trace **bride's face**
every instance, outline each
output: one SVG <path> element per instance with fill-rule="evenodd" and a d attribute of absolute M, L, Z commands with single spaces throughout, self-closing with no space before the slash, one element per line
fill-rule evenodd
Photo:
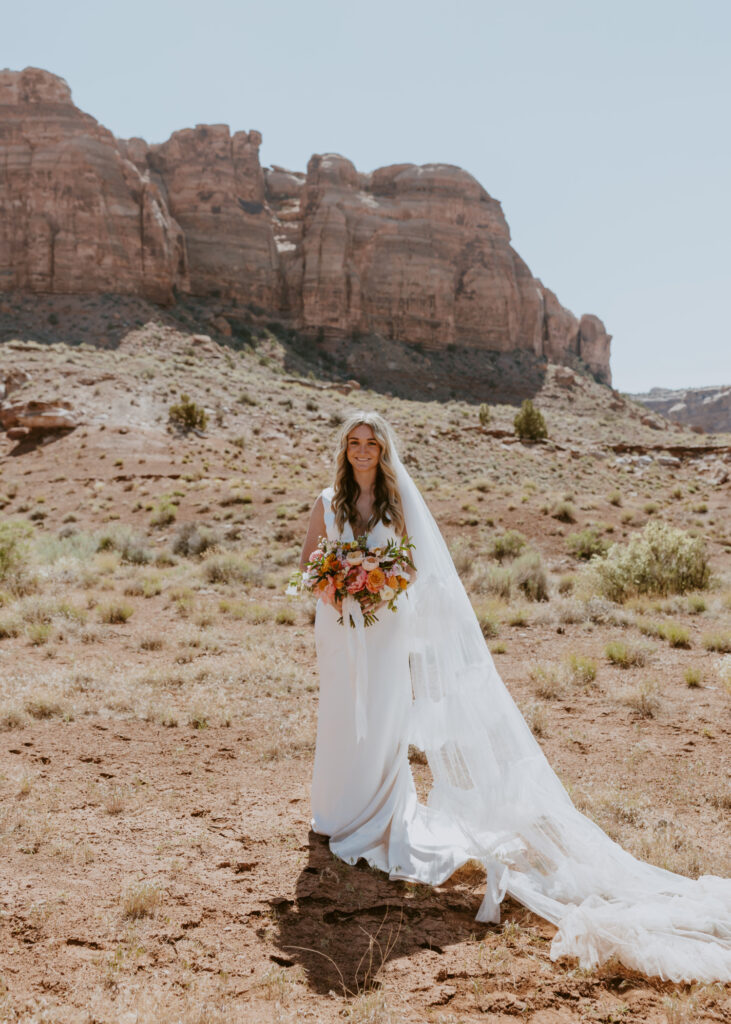
<path fill-rule="evenodd" d="M 361 472 L 366 472 L 377 467 L 380 457 L 380 445 L 375 436 L 371 427 L 366 424 L 360 424 L 351 430 L 348 435 L 346 452 L 347 458 L 354 470 Z"/>

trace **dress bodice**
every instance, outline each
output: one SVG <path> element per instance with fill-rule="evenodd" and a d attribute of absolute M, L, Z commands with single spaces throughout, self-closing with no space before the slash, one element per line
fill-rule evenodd
<path fill-rule="evenodd" d="M 331 505 L 334 490 L 332 486 L 322 490 L 321 495 L 323 500 L 325 521 L 327 533 L 327 538 L 331 541 L 355 541 L 351 524 L 347 521 L 342 532 L 338 531 Z M 380 520 L 367 535 L 367 543 L 369 547 L 385 545 L 389 539 L 400 540 L 394 528 Z"/>

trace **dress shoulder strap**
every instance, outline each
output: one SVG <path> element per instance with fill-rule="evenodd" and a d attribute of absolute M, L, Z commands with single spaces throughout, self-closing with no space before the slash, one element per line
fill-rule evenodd
<path fill-rule="evenodd" d="M 334 486 L 328 486 L 322 490 L 321 495 L 323 502 L 325 523 L 329 539 L 333 540 L 335 523 L 334 515 L 331 504 L 334 493 Z"/>

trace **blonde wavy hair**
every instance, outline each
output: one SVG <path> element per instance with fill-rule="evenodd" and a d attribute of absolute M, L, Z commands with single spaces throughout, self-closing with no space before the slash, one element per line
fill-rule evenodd
<path fill-rule="evenodd" d="M 405 520 L 392 457 L 394 439 L 391 429 L 386 421 L 378 412 L 360 410 L 351 414 L 342 425 L 335 455 L 335 470 L 334 493 L 331 504 L 339 533 L 343 531 L 346 522 L 350 522 L 352 529 L 358 518 L 356 503 L 361 490 L 355 479 L 352 467 L 347 458 L 348 436 L 353 429 L 361 425 L 369 426 L 381 448 L 374 487 L 373 513 L 365 528 L 368 533 L 380 521 L 392 526 L 399 535 L 405 534 Z"/>

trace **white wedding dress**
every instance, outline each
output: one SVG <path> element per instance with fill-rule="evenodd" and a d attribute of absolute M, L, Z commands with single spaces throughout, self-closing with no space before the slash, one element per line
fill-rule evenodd
<path fill-rule="evenodd" d="M 380 609 L 377 622 L 365 629 L 367 669 L 367 741 L 358 743 L 354 712 L 354 690 L 348 670 L 346 626 L 338 623 L 338 610 L 319 599 L 316 608 L 315 637 L 320 679 L 317 741 L 311 793 L 312 825 L 315 832 L 329 836 L 332 852 L 351 864 L 364 857 L 370 865 L 389 873 L 390 877 L 440 884 L 472 856 L 467 840 L 446 816 L 419 803 L 408 758 L 412 689 L 405 619 L 412 612 L 406 591 L 398 600 L 396 612 Z M 332 487 L 322 492 L 328 540 L 354 540 L 350 524 L 338 535 L 330 505 Z M 368 536 L 368 547 L 384 545 L 390 537 L 399 541 L 399 536 L 381 521 Z"/>
<path fill-rule="evenodd" d="M 731 880 L 707 875 L 695 881 L 634 858 L 575 808 L 497 672 L 473 611 L 440 532 L 415 485 L 394 450 L 393 457 L 418 579 L 399 599 L 397 612 L 381 609 L 377 623 L 359 631 L 338 622 L 338 611 L 318 599 L 314 629 L 320 679 L 317 739 L 312 785 L 312 829 L 328 837 L 332 853 L 352 864 L 362 857 L 392 877 L 439 885 L 471 857 L 479 860 L 486 869 L 486 890 L 476 920 L 499 923 L 501 902 L 506 892 L 557 927 L 550 956 L 577 955 L 582 967 L 593 967 L 614 956 L 633 969 L 674 981 L 731 981 Z M 434 780 L 426 806 L 418 801 L 408 759 L 409 742 L 425 750 Z M 332 486 L 322 491 L 328 540 L 354 540 L 350 526 L 338 535 L 331 506 Z M 368 536 L 369 547 L 381 545 L 394 533 L 382 522 Z M 359 675 L 353 671 L 355 648 Z M 364 707 L 365 727 L 357 712 Z"/>

